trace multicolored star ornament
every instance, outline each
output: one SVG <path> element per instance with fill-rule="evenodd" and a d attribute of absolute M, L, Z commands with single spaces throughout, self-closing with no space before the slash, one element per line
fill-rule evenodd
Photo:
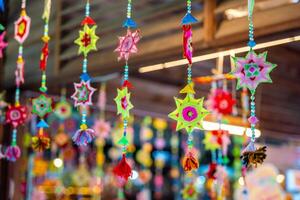
<path fill-rule="evenodd" d="M 53 101 L 52 98 L 51 98 L 44 94 L 41 94 L 41 95 L 37 97 L 32 100 L 32 113 L 37 115 L 41 118 L 45 117 L 47 114 L 52 112 L 52 105 Z"/>
<path fill-rule="evenodd" d="M 254 93 L 256 88 L 259 84 L 260 83 L 265 83 L 263 82 L 271 83 L 272 81 L 269 74 L 277 65 L 266 61 L 267 53 L 267 52 L 262 53 L 258 55 L 252 50 L 250 50 L 246 56 L 245 58 L 241 57 L 233 57 L 233 59 L 235 63 L 235 68 L 232 72 L 237 78 L 238 80 L 237 85 L 237 89 L 239 89 L 243 87 L 247 87 L 251 92 L 252 94 Z"/>
<path fill-rule="evenodd" d="M 6 31 L 5 31 L 1 34 L 0 35 L 0 58 L 4 57 L 3 56 L 3 51 L 8 45 L 8 43 L 4 41 L 6 33 Z"/>
<path fill-rule="evenodd" d="M 74 83 L 75 91 L 73 95 L 71 97 L 75 102 L 75 106 L 83 106 L 92 105 L 92 97 L 93 93 L 97 90 L 95 88 L 91 87 L 90 82 L 90 81 L 85 82 L 85 81 L 82 80 L 80 83 Z"/>
<path fill-rule="evenodd" d="M 81 29 L 79 32 L 79 36 L 75 41 L 75 42 L 79 47 L 78 54 L 83 53 L 84 56 L 86 57 L 89 52 L 93 50 L 97 50 L 96 43 L 99 38 L 96 34 L 95 31 L 97 27 L 97 25 L 92 26 L 91 28 L 86 24 L 85 24 L 82 31 Z"/>
<path fill-rule="evenodd" d="M 24 124 L 27 117 L 27 110 L 25 106 L 18 105 L 16 106 L 8 106 L 8 109 L 6 113 L 6 122 L 10 124 L 15 128 L 19 126 L 20 125 Z"/>
<path fill-rule="evenodd" d="M 183 129 L 187 129 L 186 130 L 189 134 L 194 128 L 198 128 L 203 129 L 202 124 L 202 122 L 205 116 L 209 113 L 203 106 L 203 104 L 204 98 L 196 99 L 195 99 L 193 94 L 195 93 L 193 89 L 193 85 L 194 84 L 190 83 L 184 89 L 179 92 L 182 93 L 186 93 L 186 97 L 182 100 L 175 97 L 174 97 L 176 104 L 176 110 L 169 114 L 170 118 L 177 121 L 176 131 Z"/>
<path fill-rule="evenodd" d="M 137 45 L 140 39 L 140 33 L 137 29 L 135 32 L 131 32 L 128 28 L 126 36 L 122 37 L 119 37 L 119 44 L 117 48 L 116 47 L 115 52 L 119 52 L 119 55 L 118 60 L 121 60 L 123 57 L 126 61 L 128 60 L 131 53 L 136 53 L 138 52 Z"/>
<path fill-rule="evenodd" d="M 207 107 L 209 110 L 214 112 L 218 114 L 227 115 L 232 114 L 233 108 L 234 104 L 235 106 L 236 100 L 232 97 L 231 93 L 225 90 L 221 89 L 213 89 L 209 95 L 206 104 L 207 102 Z"/>
<path fill-rule="evenodd" d="M 187 184 L 183 189 L 182 192 L 183 199 L 194 200 L 196 200 L 198 196 L 198 193 L 196 188 L 194 184 L 192 183 Z"/>
<path fill-rule="evenodd" d="M 72 106 L 65 100 L 61 100 L 63 101 L 58 102 L 55 106 L 54 112 L 57 117 L 61 120 L 64 120 L 70 117 L 72 113 Z"/>
<path fill-rule="evenodd" d="M 19 43 L 23 43 L 26 39 L 28 37 L 30 28 L 31 20 L 27 15 L 25 10 L 22 10 L 21 14 L 17 21 L 15 23 L 15 38 Z"/>
<path fill-rule="evenodd" d="M 128 92 L 128 88 L 127 87 L 123 87 L 123 88 L 117 90 L 118 93 L 116 98 L 114 99 L 117 105 L 117 114 L 121 114 L 123 118 L 124 119 L 128 119 L 130 114 L 129 112 L 133 107 L 132 103 L 130 101 L 130 95 L 132 95 Z"/>

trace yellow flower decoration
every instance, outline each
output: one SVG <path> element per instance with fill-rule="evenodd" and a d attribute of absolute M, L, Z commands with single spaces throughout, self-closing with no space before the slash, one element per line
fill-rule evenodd
<path fill-rule="evenodd" d="M 79 47 L 78 54 L 83 53 L 85 57 L 91 50 L 97 50 L 96 43 L 99 38 L 96 34 L 95 31 L 97 27 L 97 25 L 92 26 L 91 29 L 88 25 L 84 25 L 84 26 L 83 30 L 80 30 L 79 33 L 79 38 L 76 39 L 75 42 Z"/>
<path fill-rule="evenodd" d="M 221 147 L 221 146 L 217 141 L 217 137 L 212 134 L 212 132 L 207 132 L 205 135 L 205 137 L 203 141 L 203 143 L 205 146 L 205 150 L 208 150 L 213 151 L 217 149 L 220 149 Z"/>
<path fill-rule="evenodd" d="M 132 103 L 130 101 L 130 95 L 131 95 L 128 91 L 127 87 L 125 87 L 121 89 L 117 89 L 117 91 L 118 93 L 116 98 L 114 99 L 117 105 L 117 114 L 121 114 L 123 119 L 128 119 L 130 115 L 130 111 L 133 107 Z"/>

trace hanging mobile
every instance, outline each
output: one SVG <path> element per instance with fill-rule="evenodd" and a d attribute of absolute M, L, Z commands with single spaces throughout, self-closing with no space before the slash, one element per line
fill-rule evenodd
<path fill-rule="evenodd" d="M 19 49 L 17 61 L 17 66 L 15 72 L 16 87 L 15 96 L 15 104 L 9 106 L 6 115 L 6 122 L 10 124 L 13 128 L 12 140 L 11 145 L 7 148 L 5 153 L 6 157 L 9 161 L 16 161 L 20 156 L 21 152 L 17 144 L 17 127 L 25 123 L 27 116 L 27 110 L 26 106 L 22 106 L 20 103 L 20 87 L 24 82 L 24 69 L 23 48 L 23 44 L 29 34 L 31 19 L 27 16 L 26 11 L 26 0 L 22 0 L 21 13 L 19 19 L 15 23 L 15 38 L 19 44 Z"/>
<path fill-rule="evenodd" d="M 48 114 L 52 112 L 52 106 L 53 102 L 52 98 L 47 95 L 46 78 L 46 71 L 47 63 L 49 52 L 48 45 L 50 38 L 48 34 L 48 31 L 51 7 L 51 0 L 44 0 L 44 11 L 42 17 L 44 21 L 44 33 L 42 39 L 44 44 L 42 50 L 40 60 L 40 69 L 42 73 L 41 86 L 39 89 L 41 93 L 38 97 L 32 99 L 32 113 L 37 115 L 40 119 L 37 125 L 38 131 L 37 135 L 32 138 L 32 148 L 36 151 L 43 151 L 46 149 L 50 148 L 50 139 L 48 135 L 43 130 L 50 127 L 45 120 L 45 118 Z"/>
<path fill-rule="evenodd" d="M 114 173 L 119 179 L 122 184 L 125 184 L 132 173 L 130 165 L 127 163 L 126 159 L 127 147 L 129 142 L 126 136 L 127 132 L 128 120 L 130 116 L 130 111 L 133 107 L 130 101 L 131 94 L 129 90 L 132 86 L 128 79 L 129 77 L 129 71 L 128 60 L 131 53 L 137 53 L 138 50 L 136 46 L 140 39 L 140 34 L 138 30 L 131 32 L 130 28 L 136 28 L 137 26 L 136 22 L 131 18 L 132 4 L 132 0 L 128 0 L 127 11 L 127 18 L 124 22 L 122 27 L 127 28 L 127 33 L 124 37 L 119 37 L 119 44 L 115 51 L 119 53 L 118 60 L 124 59 L 126 63 L 124 69 L 124 73 L 123 82 L 121 88 L 117 89 L 117 97 L 114 99 L 116 103 L 117 107 L 117 114 L 121 114 L 123 121 L 124 131 L 123 136 L 118 143 L 118 144 L 122 145 L 122 158 L 120 162 L 115 167 L 113 171 Z"/>
<path fill-rule="evenodd" d="M 87 70 L 88 62 L 87 56 L 90 51 L 97 50 L 96 43 L 99 38 L 95 33 L 97 26 L 94 20 L 90 16 L 90 4 L 88 0 L 85 7 L 85 17 L 81 24 L 83 29 L 79 31 L 79 37 L 74 41 L 79 47 L 78 53 L 84 56 L 82 68 L 82 73 L 80 77 L 81 81 L 80 83 L 74 83 L 75 92 L 71 97 L 74 101 L 75 107 L 81 107 L 81 116 L 82 114 L 80 129 L 76 131 L 76 132 L 72 138 L 75 144 L 80 145 L 78 146 L 86 145 L 91 142 L 95 136 L 95 131 L 87 126 L 86 118 L 87 116 L 87 107 L 92 105 L 92 96 L 96 89 L 91 86 L 90 83 L 91 78 L 90 77 Z"/>
<path fill-rule="evenodd" d="M 198 160 L 192 151 L 193 149 L 193 135 L 192 133 L 195 128 L 203 129 L 202 124 L 203 118 L 209 113 L 203 106 L 204 97 L 199 99 L 194 98 L 195 93 L 194 88 L 194 84 L 192 80 L 192 58 L 193 54 L 192 39 L 192 24 L 197 22 L 197 20 L 191 13 L 191 0 L 187 0 L 187 12 L 182 20 L 183 34 L 183 47 L 184 51 L 183 53 L 184 57 L 188 60 L 188 68 L 187 85 L 179 92 L 182 94 L 186 94 L 186 96 L 183 100 L 175 97 L 176 106 L 176 110 L 169 114 L 170 118 L 177 121 L 176 131 L 183 129 L 187 130 L 188 136 L 188 141 L 187 139 L 188 149 L 182 163 L 184 171 L 191 171 L 198 168 L 199 164 Z"/>
<path fill-rule="evenodd" d="M 255 112 L 255 93 L 256 89 L 259 84 L 264 82 L 271 83 L 272 81 L 269 74 L 277 65 L 266 61 L 267 52 L 256 54 L 253 49 L 256 45 L 254 38 L 253 13 L 254 5 L 256 0 L 248 0 L 248 9 L 249 31 L 249 40 L 248 45 L 250 49 L 245 58 L 243 57 L 233 57 L 235 68 L 232 72 L 236 77 L 238 81 L 237 84 L 237 89 L 244 88 L 248 88 L 251 94 L 250 99 L 251 100 L 250 107 L 250 116 L 248 120 L 251 125 L 251 140 L 247 147 L 243 151 L 241 157 L 243 163 L 246 167 L 253 166 L 257 166 L 257 164 L 262 164 L 266 156 L 266 146 L 255 148 L 255 142 L 256 138 L 255 133 L 255 127 L 258 122 Z"/>

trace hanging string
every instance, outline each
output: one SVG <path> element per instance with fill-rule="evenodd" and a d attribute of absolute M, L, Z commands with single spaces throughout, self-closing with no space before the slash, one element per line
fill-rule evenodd
<path fill-rule="evenodd" d="M 254 40 L 254 34 L 253 17 L 253 12 L 254 8 L 255 0 L 248 0 L 248 12 L 249 28 L 249 40 L 248 45 L 251 49 L 256 46 L 256 44 Z"/>

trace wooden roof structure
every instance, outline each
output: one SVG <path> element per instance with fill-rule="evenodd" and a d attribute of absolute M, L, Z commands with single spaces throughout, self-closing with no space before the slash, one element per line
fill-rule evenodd
<path fill-rule="evenodd" d="M 134 108 L 166 116 L 174 107 L 173 96 L 177 95 L 179 90 L 184 84 L 186 70 L 184 66 L 145 73 L 139 73 L 138 69 L 143 66 L 156 64 L 182 58 L 182 33 L 180 25 L 180 20 L 185 12 L 185 0 L 139 0 L 133 2 L 134 10 L 133 17 L 137 22 L 143 36 L 138 46 L 139 52 L 130 59 L 130 71 L 131 79 L 135 87 L 133 94 Z M 260 128 L 265 136 L 295 139 L 299 139 L 300 125 L 300 42 L 296 42 L 260 50 L 269 50 L 269 60 L 278 64 L 278 68 L 272 73 L 273 84 L 265 84 L 258 89 L 258 116 L 261 120 Z M 193 13 L 201 21 L 194 26 L 194 42 L 195 55 L 199 55 L 243 46 L 247 43 L 248 31 L 248 25 L 247 16 L 243 14 L 247 5 L 247 0 L 193 0 Z M 84 0 L 77 1 L 71 0 L 54 1 L 49 30 L 51 38 L 49 62 L 47 70 L 50 93 L 59 93 L 61 86 L 67 86 L 70 94 L 72 90 L 72 82 L 78 80 L 81 71 L 82 57 L 77 54 L 77 47 L 74 43 L 84 14 Z M 100 78 L 110 74 L 118 74 L 122 73 L 123 63 L 117 61 L 117 55 L 112 51 L 116 48 L 117 36 L 123 35 L 125 31 L 121 26 L 123 20 L 126 13 L 126 0 L 91 0 L 91 15 L 98 24 L 97 34 L 101 37 L 97 45 L 99 50 L 89 55 L 89 68 L 91 76 Z M 292 0 L 256 0 L 254 21 L 256 41 L 261 42 L 300 35 L 300 4 Z M 24 57 L 26 62 L 25 71 L 26 84 L 23 89 L 33 90 L 33 86 L 37 86 L 40 80 L 40 73 L 38 65 L 42 44 L 41 39 L 43 23 L 41 18 L 43 7 L 43 1 L 37 0 L 30 0 L 27 6 L 27 13 L 32 19 L 31 33 L 24 46 Z M 13 38 L 13 22 L 17 19 L 21 2 L 9 1 L 8 25 L 7 23 L 9 45 L 4 62 L 5 70 L 3 80 L 6 89 L 12 89 L 14 85 L 14 78 L 15 62 L 17 54 L 17 43 Z M 209 75 L 216 64 L 216 60 L 209 60 L 197 63 L 193 67 L 194 76 Z M 115 89 L 119 84 L 122 77 L 119 76 L 113 80 L 108 81 L 108 104 L 113 104 L 112 100 L 115 95 Z M 210 85 L 197 85 L 198 95 L 207 96 Z M 230 65 L 229 58 L 225 58 L 224 67 L 224 72 L 230 72 Z"/>

